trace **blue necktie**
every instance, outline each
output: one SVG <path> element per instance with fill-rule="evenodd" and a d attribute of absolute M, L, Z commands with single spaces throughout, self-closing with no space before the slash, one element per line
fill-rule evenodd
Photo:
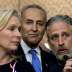
<path fill-rule="evenodd" d="M 35 70 L 35 72 L 41 72 L 41 68 L 40 61 L 37 55 L 35 54 L 38 53 L 34 50 L 29 51 L 31 52 L 32 56 L 32 64 Z"/>

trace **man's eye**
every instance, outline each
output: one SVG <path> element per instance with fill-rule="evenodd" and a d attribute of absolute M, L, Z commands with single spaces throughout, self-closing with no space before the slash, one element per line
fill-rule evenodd
<path fill-rule="evenodd" d="M 33 23 L 30 21 L 26 21 L 27 24 Z"/>
<path fill-rule="evenodd" d="M 50 38 L 50 39 L 55 41 L 56 40 L 58 39 L 58 35 L 52 35 Z"/>
<path fill-rule="evenodd" d="M 43 24 L 44 26 L 44 22 L 37 22 L 37 24 L 42 26 Z"/>
<path fill-rule="evenodd" d="M 34 22 L 31 20 L 26 20 L 25 23 L 28 24 L 32 24 Z"/>
<path fill-rule="evenodd" d="M 69 37 L 71 35 L 67 33 L 66 33 L 62 36 Z"/>

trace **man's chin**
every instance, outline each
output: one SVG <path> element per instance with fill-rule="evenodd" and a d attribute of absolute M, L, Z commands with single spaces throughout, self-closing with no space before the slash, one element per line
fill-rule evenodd
<path fill-rule="evenodd" d="M 64 55 L 56 55 L 56 57 L 60 60 L 62 60 Z"/>
<path fill-rule="evenodd" d="M 36 44 L 40 41 L 36 40 L 30 40 L 29 43 L 34 44 Z"/>

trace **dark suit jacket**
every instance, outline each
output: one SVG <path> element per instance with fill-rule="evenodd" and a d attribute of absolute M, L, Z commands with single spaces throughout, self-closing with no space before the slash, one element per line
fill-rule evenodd
<path fill-rule="evenodd" d="M 43 48 L 40 48 L 41 52 L 41 56 L 42 64 L 42 72 L 61 72 L 62 69 L 58 62 L 58 61 L 54 55 L 50 53 L 46 52 L 43 50 L 41 49 Z M 25 55 L 20 45 L 19 45 L 17 53 L 18 53 L 20 56 L 21 54 L 23 59 L 26 63 L 27 61 L 25 57 Z M 30 70 L 30 72 L 31 72 L 31 71 Z"/>

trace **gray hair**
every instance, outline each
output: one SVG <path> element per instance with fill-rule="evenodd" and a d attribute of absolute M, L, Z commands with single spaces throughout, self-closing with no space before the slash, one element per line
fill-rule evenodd
<path fill-rule="evenodd" d="M 61 21 L 62 21 L 68 24 L 72 25 L 72 18 L 67 15 L 57 15 L 53 17 L 52 17 L 48 20 L 46 25 L 49 26 L 56 22 Z"/>

